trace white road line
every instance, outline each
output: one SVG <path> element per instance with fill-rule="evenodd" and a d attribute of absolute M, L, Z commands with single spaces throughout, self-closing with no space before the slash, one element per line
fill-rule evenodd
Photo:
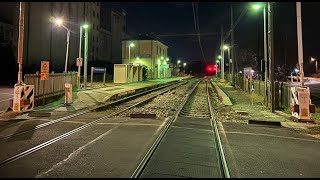
<path fill-rule="evenodd" d="M 119 127 L 118 125 L 117 127 L 115 127 L 109 130 L 103 134 L 93 140 L 82 146 L 76 150 L 71 153 L 67 158 L 54 165 L 53 167 L 48 170 L 37 175 L 36 178 L 40 178 L 54 170 L 58 168 L 66 162 L 73 158 L 79 154 L 86 148 L 90 145 L 94 143 L 99 140 L 105 136 L 109 134 L 115 129 Z"/>
<path fill-rule="evenodd" d="M 11 93 L 6 93 L 0 92 L 0 94 L 12 95 L 13 96 L 15 94 Z"/>
<path fill-rule="evenodd" d="M 10 97 L 9 99 L 1 100 L 0 102 L 7 101 L 11 99 Z"/>
<path fill-rule="evenodd" d="M 246 135 L 261 136 L 265 136 L 279 138 L 290 139 L 295 140 L 308 141 L 313 142 L 320 143 L 320 140 L 314 140 L 302 138 L 289 137 L 285 136 L 280 136 L 268 134 L 261 134 L 251 133 L 239 132 L 235 132 L 223 131 L 227 134 L 239 134 Z"/>

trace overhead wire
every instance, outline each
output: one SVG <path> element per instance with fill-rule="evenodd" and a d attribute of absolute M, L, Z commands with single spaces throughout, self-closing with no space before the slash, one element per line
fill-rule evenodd
<path fill-rule="evenodd" d="M 201 52 L 203 59 L 207 65 L 207 63 L 204 55 L 203 49 L 201 43 L 200 33 L 199 22 L 199 18 L 198 13 L 195 13 L 195 7 L 194 2 L 192 2 L 193 11 L 194 21 L 195 29 L 197 33 L 198 39 L 199 44 Z M 196 3 L 196 10 L 197 10 L 196 12 L 198 12 L 198 7 Z"/>

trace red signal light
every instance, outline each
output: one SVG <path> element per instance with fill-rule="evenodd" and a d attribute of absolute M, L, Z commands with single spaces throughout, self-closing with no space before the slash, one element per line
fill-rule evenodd
<path fill-rule="evenodd" d="M 216 71 L 216 67 L 213 65 L 207 65 L 206 70 L 206 71 L 211 73 Z"/>

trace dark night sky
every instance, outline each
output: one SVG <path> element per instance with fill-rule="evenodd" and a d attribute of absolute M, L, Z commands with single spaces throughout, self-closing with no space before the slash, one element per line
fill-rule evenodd
<path fill-rule="evenodd" d="M 104 3 L 107 7 L 124 8 L 127 12 L 127 27 L 129 32 L 134 33 L 149 33 L 153 32 L 157 34 L 174 33 L 195 33 L 192 4 L 191 2 L 155 2 L 151 3 L 125 2 L 116 2 L 108 3 Z M 275 64 L 295 64 L 298 62 L 297 57 L 296 7 L 294 2 L 277 2 L 274 8 L 274 33 L 275 39 L 274 43 L 275 57 Z M 198 2 L 199 14 L 199 24 L 201 33 L 221 32 L 221 24 L 224 24 L 225 33 L 230 27 L 230 4 L 233 4 L 234 14 L 235 21 L 244 8 L 249 6 L 249 2 Z M 320 38 L 319 23 L 320 15 L 319 11 L 320 7 L 320 2 L 302 2 L 303 43 L 305 67 L 306 69 L 310 63 L 310 56 L 320 57 Z M 262 11 L 259 12 L 247 11 L 238 24 L 235 31 L 235 43 L 239 45 L 240 49 L 251 49 L 255 52 L 263 53 L 263 15 Z M 193 60 L 202 60 L 199 44 L 196 37 L 188 36 L 182 37 L 164 37 L 160 38 L 169 46 L 168 54 L 172 57 L 178 57 L 182 59 Z M 216 55 L 215 53 L 218 48 L 220 41 L 220 34 L 213 36 L 201 36 L 201 40 L 204 51 L 204 55 L 207 60 L 212 62 Z M 285 51 L 286 53 L 286 63 L 285 60 Z"/>

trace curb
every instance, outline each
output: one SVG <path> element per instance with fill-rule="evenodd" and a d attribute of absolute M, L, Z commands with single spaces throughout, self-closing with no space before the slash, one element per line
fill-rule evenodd
<path fill-rule="evenodd" d="M 212 85 L 213 85 L 217 92 L 220 100 L 220 98 L 222 99 L 222 103 L 227 106 L 231 106 L 233 105 L 230 99 L 218 86 L 217 84 L 216 86 L 216 83 L 212 81 L 210 81 Z"/>

